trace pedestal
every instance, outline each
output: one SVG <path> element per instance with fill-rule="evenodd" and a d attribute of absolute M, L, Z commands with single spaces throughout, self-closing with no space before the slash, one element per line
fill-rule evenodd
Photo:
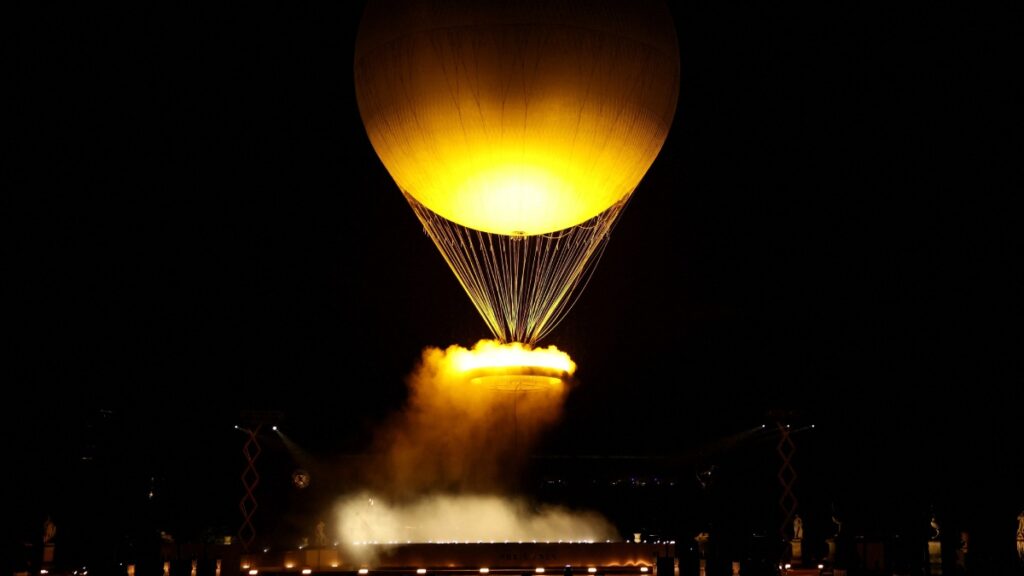
<path fill-rule="evenodd" d="M 702 558 L 700 559 L 699 560 L 699 576 L 707 576 L 706 573 L 706 559 Z"/>
<path fill-rule="evenodd" d="M 802 540 L 790 540 L 791 548 L 791 563 L 795 566 L 800 566 L 802 563 Z"/>
<path fill-rule="evenodd" d="M 827 560 L 830 564 L 834 564 L 835 560 L 836 550 L 836 542 L 835 538 L 826 538 L 827 548 Z"/>
<path fill-rule="evenodd" d="M 732 576 L 741 576 L 740 567 L 740 562 L 736 561 L 733 561 L 731 565 L 732 567 Z"/>
<path fill-rule="evenodd" d="M 942 563 L 941 542 L 936 540 L 932 540 L 928 542 L 929 575 L 942 575 Z"/>
<path fill-rule="evenodd" d="M 52 566 L 54 560 L 55 552 L 55 545 L 52 543 L 46 543 L 43 547 L 42 567 L 47 568 Z"/>

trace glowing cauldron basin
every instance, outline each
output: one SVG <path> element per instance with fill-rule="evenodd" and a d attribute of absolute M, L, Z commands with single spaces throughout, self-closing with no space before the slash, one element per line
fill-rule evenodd
<path fill-rule="evenodd" d="M 564 383 L 575 371 L 576 365 L 567 354 L 552 346 L 534 349 L 522 343 L 501 343 L 493 341 L 481 341 L 471 350 L 459 349 L 450 358 L 453 368 L 471 384 L 499 390 L 533 390 L 558 386 Z"/>

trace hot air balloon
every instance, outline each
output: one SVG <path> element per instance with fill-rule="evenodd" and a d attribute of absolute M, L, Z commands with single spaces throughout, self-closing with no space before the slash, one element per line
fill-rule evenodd
<path fill-rule="evenodd" d="M 354 70 L 358 108 L 372 146 L 498 341 L 533 343 L 544 337 L 566 315 L 599 260 L 615 222 L 664 143 L 676 109 L 679 83 L 678 44 L 671 17 L 663 2 L 654 0 L 369 0 L 356 39 Z"/>

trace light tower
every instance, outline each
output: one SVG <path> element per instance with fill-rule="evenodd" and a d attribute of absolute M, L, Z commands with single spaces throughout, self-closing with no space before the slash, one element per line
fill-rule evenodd
<path fill-rule="evenodd" d="M 245 464 L 241 477 L 244 492 L 239 504 L 239 508 L 242 515 L 242 521 L 238 534 L 239 541 L 244 551 L 248 552 L 250 547 L 256 536 L 256 530 L 253 520 L 258 507 L 256 492 L 260 479 L 256 464 L 258 458 L 262 451 L 258 436 L 264 425 L 274 426 L 283 418 L 281 412 L 265 411 L 243 411 L 240 416 L 240 424 L 233 427 L 247 435 L 242 448 Z"/>

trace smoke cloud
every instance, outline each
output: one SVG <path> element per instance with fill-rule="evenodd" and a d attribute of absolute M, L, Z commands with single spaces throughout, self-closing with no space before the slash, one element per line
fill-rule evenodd
<path fill-rule="evenodd" d="M 493 349 L 494 343 L 484 340 L 471 351 L 453 345 L 446 350 L 428 348 L 423 352 L 421 361 L 408 379 L 410 394 L 407 406 L 381 432 L 378 438 L 378 453 L 384 454 L 383 468 L 373 489 L 401 501 L 427 493 L 474 493 L 504 491 L 513 486 L 531 448 L 541 433 L 556 421 L 561 413 L 567 391 L 565 383 L 525 391 L 498 389 L 468 382 L 460 368 L 466 353 Z"/>
<path fill-rule="evenodd" d="M 613 527 L 597 513 L 572 511 L 556 506 L 532 507 L 524 501 L 492 495 L 441 495 L 419 499 L 406 505 L 389 505 L 365 493 L 345 500 L 339 506 L 340 535 L 346 544 L 391 544 L 411 542 L 546 541 L 594 541 L 618 538 Z"/>
<path fill-rule="evenodd" d="M 483 340 L 470 350 L 458 346 L 424 349 L 421 360 L 407 380 L 410 395 L 406 407 L 382 428 L 375 443 L 380 457 L 365 492 L 345 498 L 337 506 L 339 536 L 346 547 L 358 542 L 394 543 L 439 541 L 600 540 L 617 537 L 611 525 L 596 513 L 576 512 L 553 506 L 533 506 L 521 498 L 504 498 L 514 487 L 528 455 L 541 433 L 558 420 L 568 391 L 565 383 L 522 389 L 506 386 L 494 387 L 468 381 L 464 372 L 466 354 L 489 353 L 504 345 Z M 550 347 L 544 352 L 564 354 Z"/>

